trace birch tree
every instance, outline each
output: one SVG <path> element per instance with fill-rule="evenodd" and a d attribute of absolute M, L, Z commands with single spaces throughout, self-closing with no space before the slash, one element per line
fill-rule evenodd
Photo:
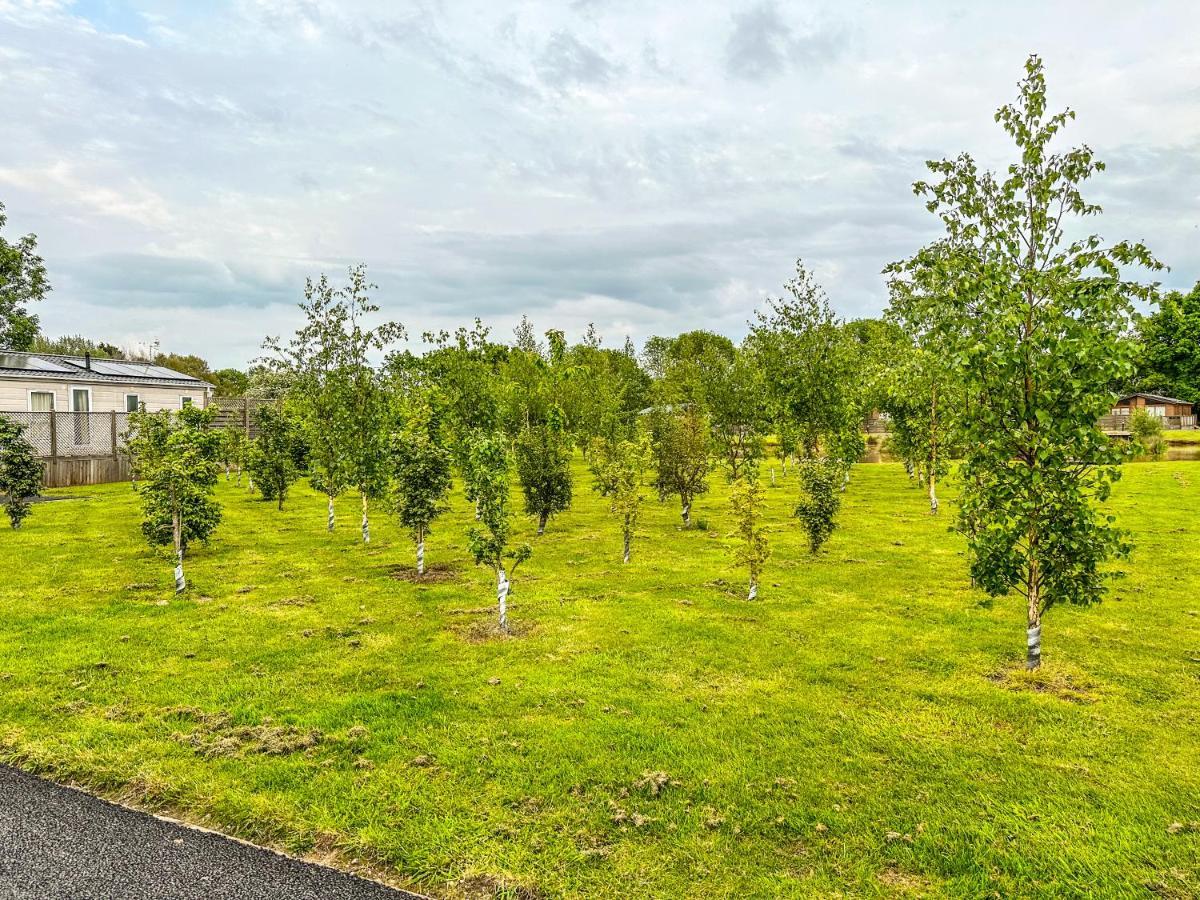
<path fill-rule="evenodd" d="M 630 563 L 632 539 L 637 525 L 644 496 L 642 492 L 643 480 L 653 458 L 649 440 L 642 434 L 628 439 L 609 440 L 594 437 L 589 452 L 589 464 L 594 477 L 593 488 L 603 497 L 609 499 L 609 512 L 621 522 L 623 546 L 623 563 Z"/>
<path fill-rule="evenodd" d="M 433 521 L 448 508 L 447 498 L 452 485 L 452 457 L 443 440 L 428 400 L 419 396 L 412 403 L 403 428 L 393 436 L 391 444 L 392 477 L 392 504 L 400 523 L 410 531 L 416 544 L 417 573 L 422 576 L 425 571 L 425 539 L 430 532 Z"/>
<path fill-rule="evenodd" d="M 747 599 L 752 601 L 757 599 L 761 574 L 770 551 L 765 528 L 762 523 L 764 492 L 758 480 L 758 474 L 754 465 L 744 469 L 732 485 L 730 499 L 736 529 L 731 536 L 735 541 L 734 555 L 737 562 L 748 567 L 749 589 Z"/>
<path fill-rule="evenodd" d="M 1142 243 L 1107 244 L 1097 235 L 1084 235 L 1076 220 L 1099 214 L 1101 208 L 1084 200 L 1079 186 L 1104 168 L 1087 146 L 1053 152 L 1050 144 L 1075 116 L 1070 110 L 1048 115 L 1044 69 L 1039 57 L 1029 57 L 1016 102 L 1001 107 L 994 117 L 1015 144 L 1016 158 L 1001 175 L 980 169 L 969 154 L 927 164 L 936 179 L 914 187 L 945 228 L 945 237 L 888 270 L 913 286 L 912 295 L 930 306 L 928 316 L 972 403 L 963 417 L 964 458 L 959 525 L 968 538 L 973 579 L 992 596 L 1021 592 L 1026 610 L 1026 667 L 1040 666 L 1043 614 L 1057 603 L 1091 604 L 1103 597 L 1107 561 L 1130 553 L 1129 539 L 1098 506 L 1107 499 L 1125 451 L 1100 432 L 1096 421 L 1112 407 L 1112 386 L 1128 382 L 1133 373 L 1135 346 L 1122 337 L 1130 331 L 1136 301 L 1154 302 L 1157 288 L 1125 277 L 1132 267 L 1155 271 L 1163 267 Z"/>
<path fill-rule="evenodd" d="M 468 452 L 471 462 L 469 467 L 474 481 L 473 490 L 478 508 L 479 524 L 471 526 L 467 532 L 468 546 L 476 565 L 487 565 L 495 572 L 497 587 L 498 623 L 501 631 L 508 632 L 507 603 L 511 588 L 510 577 L 531 554 L 531 549 L 527 543 L 510 550 L 511 532 L 511 515 L 509 506 L 511 459 L 504 434 L 497 432 L 477 432 L 469 438 Z"/>
<path fill-rule="evenodd" d="M 23 521 L 32 510 L 30 499 L 39 496 L 42 479 L 42 465 L 36 456 L 34 449 L 24 437 L 22 426 L 0 415 L 0 493 L 4 498 L 5 511 L 13 529 L 19 529 Z"/>
<path fill-rule="evenodd" d="M 826 458 L 813 457 L 801 459 L 796 466 L 800 492 L 794 515 L 799 519 L 808 539 L 810 553 L 815 555 L 833 533 L 840 504 L 838 488 L 842 478 L 842 470 L 837 462 Z"/>
<path fill-rule="evenodd" d="M 389 433 L 385 414 L 387 406 L 378 375 L 371 366 L 369 357 L 405 335 L 401 324 L 387 321 L 371 329 L 364 323 L 380 310 L 369 298 L 372 289 L 363 266 L 350 268 L 346 285 L 334 286 L 325 274 L 306 280 L 304 299 L 299 305 L 306 322 L 286 345 L 271 336 L 264 343 L 263 368 L 285 386 L 290 407 L 295 410 L 309 451 L 310 478 L 314 488 L 327 496 L 326 528 L 331 532 L 335 529 L 335 498 L 351 486 L 358 486 L 362 495 L 364 540 L 369 540 L 368 497 L 381 495 L 384 486 L 381 471 Z"/>
<path fill-rule="evenodd" d="M 137 489 L 143 505 L 142 533 L 151 546 L 171 546 L 176 563 L 174 573 L 175 593 L 185 591 L 184 555 L 194 541 L 206 541 L 221 521 L 221 507 L 211 496 L 218 478 L 219 433 L 211 427 L 213 410 L 188 405 L 179 411 L 131 412 L 130 449 L 138 475 Z"/>

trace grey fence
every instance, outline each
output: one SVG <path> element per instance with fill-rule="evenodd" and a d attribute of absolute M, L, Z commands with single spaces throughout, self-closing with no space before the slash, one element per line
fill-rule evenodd
<path fill-rule="evenodd" d="M 128 427 L 128 414 L 121 412 L 5 412 L 4 416 L 24 427 L 24 437 L 32 445 L 39 456 L 44 458 L 114 456 L 119 455 L 123 448 Z"/>

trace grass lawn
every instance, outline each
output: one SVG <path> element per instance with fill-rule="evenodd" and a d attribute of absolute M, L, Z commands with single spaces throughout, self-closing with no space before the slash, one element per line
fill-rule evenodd
<path fill-rule="evenodd" d="M 470 566 L 463 533 L 470 516 L 460 496 L 427 545 L 435 574 L 422 584 L 407 578 L 414 554 L 406 537 L 380 513 L 368 547 L 356 541 L 356 497 L 342 499 L 338 531 L 326 535 L 324 499 L 299 485 L 283 513 L 222 482 L 225 520 L 211 544 L 190 556 L 186 599 L 172 596 L 170 563 L 141 543 L 136 499 L 127 484 L 57 492 L 18 532 L 0 531 L 0 760 L 280 848 L 367 867 L 437 896 L 1166 896 L 1200 896 L 1200 466 L 1184 462 L 1129 465 L 1111 505 L 1139 545 L 1107 602 L 1089 609 L 1053 608 L 1046 619 L 1043 673 L 1023 674 L 1024 628 L 1021 599 L 990 600 L 968 586 L 962 540 L 947 530 L 953 512 L 935 520 L 898 465 L 858 465 L 829 551 L 811 559 L 788 512 L 794 481 L 768 488 L 774 550 L 759 602 L 744 601 L 744 575 L 728 561 L 726 490 L 719 476 L 695 510 L 709 528 L 680 532 L 676 507 L 649 501 L 628 568 L 620 565 L 620 533 L 578 469 L 576 506 L 535 540 L 530 518 L 520 522 L 536 553 L 515 578 L 509 617 L 521 633 L 507 640 L 488 635 L 495 596 L 489 573 Z"/>
<path fill-rule="evenodd" d="M 1165 431 L 1163 434 L 1164 439 L 1170 444 L 1200 444 L 1200 430 L 1175 430 L 1173 431 Z"/>

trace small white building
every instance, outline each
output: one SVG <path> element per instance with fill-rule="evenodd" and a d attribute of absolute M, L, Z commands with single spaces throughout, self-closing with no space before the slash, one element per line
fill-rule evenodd
<path fill-rule="evenodd" d="M 213 385 L 196 378 L 164 367 L 145 362 L 12 351 L 0 349 L 0 412 L 51 412 L 128 413 L 142 408 L 151 412 L 163 409 L 178 409 L 188 405 L 207 406 L 212 397 Z"/>

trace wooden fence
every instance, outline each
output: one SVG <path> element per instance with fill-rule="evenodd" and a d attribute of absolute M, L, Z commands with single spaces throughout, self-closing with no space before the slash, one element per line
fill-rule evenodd
<path fill-rule="evenodd" d="M 1130 423 L 1131 415 L 1109 415 L 1101 418 L 1099 424 L 1102 431 L 1109 434 L 1128 434 L 1130 430 Z M 1197 415 L 1188 415 L 1186 416 L 1159 416 L 1163 429 L 1168 431 L 1175 430 L 1193 430 L 1197 428 Z"/>

